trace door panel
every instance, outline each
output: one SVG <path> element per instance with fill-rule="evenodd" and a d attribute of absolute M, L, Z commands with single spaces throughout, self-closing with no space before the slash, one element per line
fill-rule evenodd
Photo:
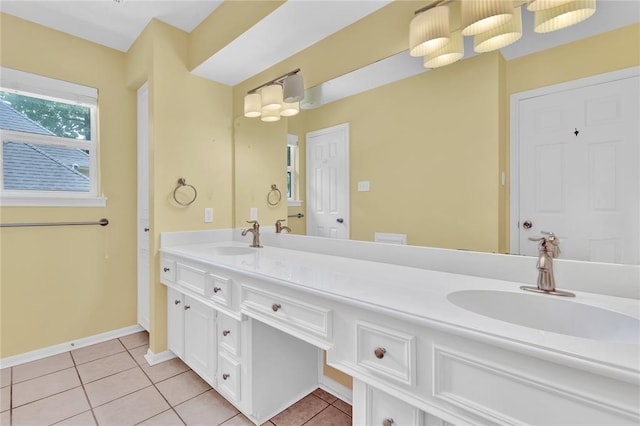
<path fill-rule="evenodd" d="M 184 307 L 185 311 L 185 362 L 196 372 L 207 381 L 212 382 L 214 379 L 216 367 L 216 352 L 215 348 L 216 342 L 215 310 L 185 295 Z"/>
<path fill-rule="evenodd" d="M 639 247 L 639 195 L 638 106 L 640 79 L 638 76 L 521 100 L 519 104 L 520 182 L 520 222 L 529 221 L 534 225 L 529 229 L 519 228 L 520 254 L 537 255 L 536 244 L 527 239 L 544 231 L 553 232 L 560 237 L 562 258 L 603 262 L 636 264 L 640 260 Z"/>

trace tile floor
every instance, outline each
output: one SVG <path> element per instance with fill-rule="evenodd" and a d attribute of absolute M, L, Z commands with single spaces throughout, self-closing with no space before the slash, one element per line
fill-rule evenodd
<path fill-rule="evenodd" d="M 137 425 L 221 425 L 230 426 L 253 425 L 250 421 L 177 358 L 150 367 L 143 358 L 148 348 L 148 333 L 140 332 L 102 343 L 6 369 L 0 370 L 0 425 L 30 426 L 51 425 L 112 425 L 116 426 Z M 351 406 L 321 389 L 317 389 L 267 422 L 267 426 L 334 426 L 351 425 Z"/>

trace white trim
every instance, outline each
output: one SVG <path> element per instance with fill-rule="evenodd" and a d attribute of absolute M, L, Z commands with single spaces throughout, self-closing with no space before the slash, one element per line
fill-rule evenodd
<path fill-rule="evenodd" d="M 0 67 L 0 87 L 11 90 L 29 93 L 39 97 L 44 96 L 54 98 L 54 100 L 64 99 L 80 105 L 97 106 L 97 96 L 98 92 L 96 88 L 86 86 L 61 80 L 43 76 L 5 67 Z"/>
<path fill-rule="evenodd" d="M 82 197 L 60 196 L 52 196 L 18 195 L 12 196 L 6 195 L 0 195 L 0 206 L 3 207 L 106 207 L 107 197 Z"/>
<path fill-rule="evenodd" d="M 334 380 L 324 374 L 324 366 L 329 364 L 324 362 L 324 350 L 318 348 L 318 386 L 322 389 L 345 402 L 352 405 L 353 397 L 353 391 Z"/>
<path fill-rule="evenodd" d="M 539 88 L 523 92 L 515 93 L 510 96 L 510 175 L 509 179 L 510 183 L 510 241 L 509 252 L 513 254 L 518 251 L 519 243 L 519 229 L 518 227 L 519 215 L 519 102 L 533 98 L 561 92 L 605 83 L 633 77 L 640 75 L 640 65 L 628 68 L 592 76 L 558 84 Z"/>
<path fill-rule="evenodd" d="M 302 206 L 303 201 L 301 200 L 292 200 L 288 199 L 287 202 L 289 207 L 298 207 Z"/>
<path fill-rule="evenodd" d="M 33 361 L 88 346 L 114 339 L 144 330 L 140 325 L 135 325 L 87 337 L 32 351 L 0 359 L 0 368 L 6 368 Z"/>
<path fill-rule="evenodd" d="M 155 354 L 149 348 L 147 352 L 144 356 L 145 359 L 150 366 L 152 366 L 160 363 L 178 357 L 172 351 L 168 350 Z"/>

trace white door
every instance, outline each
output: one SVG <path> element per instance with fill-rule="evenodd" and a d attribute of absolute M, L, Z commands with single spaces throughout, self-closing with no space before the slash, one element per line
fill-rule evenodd
<path fill-rule="evenodd" d="M 519 249 L 521 254 L 536 255 L 536 244 L 527 239 L 544 231 L 553 232 L 560 237 L 561 258 L 614 263 L 638 263 L 639 219 L 638 201 L 639 195 L 638 107 L 640 77 L 636 76 L 521 100 L 519 104 L 519 132 L 520 204 Z"/>
<path fill-rule="evenodd" d="M 185 317 L 184 322 L 185 346 L 184 350 L 185 354 L 184 362 L 203 378 L 211 383 L 214 379 L 216 370 L 216 326 L 215 322 L 216 314 L 215 310 L 187 296 L 184 296 L 184 303 Z"/>
<path fill-rule="evenodd" d="M 349 239 L 349 123 L 339 125 L 306 134 L 307 180 L 307 235 L 345 239 Z"/>
<path fill-rule="evenodd" d="M 149 332 L 149 271 L 150 263 L 149 240 L 149 205 L 148 172 L 149 168 L 148 147 L 148 84 L 146 83 L 138 89 L 137 100 L 137 206 L 137 274 L 138 278 L 137 289 L 137 322 Z"/>
<path fill-rule="evenodd" d="M 167 305 L 168 310 L 167 321 L 167 342 L 168 349 L 181 359 L 184 359 L 184 343 L 185 339 L 184 332 L 184 319 L 185 315 L 184 304 L 184 296 L 179 292 L 171 288 L 167 288 Z"/>

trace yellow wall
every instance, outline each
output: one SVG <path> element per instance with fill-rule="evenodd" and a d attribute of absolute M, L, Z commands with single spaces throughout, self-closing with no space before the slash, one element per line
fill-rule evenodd
<path fill-rule="evenodd" d="M 3 66 L 98 88 L 100 162 L 101 166 L 100 189 L 108 199 L 106 208 L 34 208 L 2 207 L 0 213 L 2 222 L 94 221 L 104 217 L 111 221 L 107 227 L 3 228 L 0 234 L 2 251 L 1 266 L 1 358 L 136 324 L 136 229 L 135 220 L 136 198 L 136 150 L 135 93 L 126 87 L 123 73 L 125 54 L 1 13 L 1 45 L 0 62 Z"/>
<path fill-rule="evenodd" d="M 188 34 L 159 21 L 152 21 L 130 51 L 127 60 L 127 79 L 135 85 L 140 85 L 145 79 L 149 81 L 150 123 L 150 212 L 151 244 L 153 256 L 150 277 L 150 329 L 150 348 L 156 353 L 166 350 L 166 289 L 159 281 L 159 233 L 164 232 L 194 230 L 232 227 L 233 216 L 233 171 L 232 156 L 233 148 L 231 122 L 231 88 L 193 75 L 187 70 Z M 180 176 L 199 191 L 197 198 L 190 206 L 181 206 L 173 200 L 173 191 Z M 203 223 L 204 207 L 212 207 L 214 211 L 214 223 Z M 186 197 L 191 195 L 190 189 L 184 188 L 178 191 Z"/>

